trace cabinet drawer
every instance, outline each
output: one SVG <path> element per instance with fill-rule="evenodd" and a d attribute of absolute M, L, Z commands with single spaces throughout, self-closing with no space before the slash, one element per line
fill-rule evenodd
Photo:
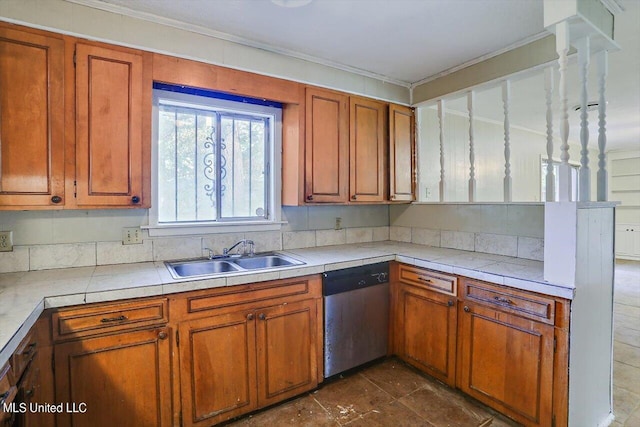
<path fill-rule="evenodd" d="M 400 265 L 399 270 L 399 280 L 403 283 L 425 287 L 431 290 L 449 295 L 456 296 L 457 294 L 457 277 L 405 265 Z"/>
<path fill-rule="evenodd" d="M 37 346 L 36 335 L 32 329 L 22 341 L 12 356 L 13 378 L 17 384 L 25 369 L 29 364 L 37 352 Z"/>
<path fill-rule="evenodd" d="M 483 282 L 467 279 L 463 279 L 463 299 L 472 301 L 498 308 L 503 311 L 521 316 L 530 319 L 553 325 L 555 321 L 555 303 L 554 299 L 550 297 L 546 297 L 524 291 L 519 291 L 502 286 L 493 285 Z"/>
<path fill-rule="evenodd" d="M 234 287 L 220 288 L 191 296 L 186 297 L 186 314 L 192 314 L 229 307 L 234 307 L 243 304 L 276 299 L 286 297 L 289 302 L 296 300 L 317 297 L 321 296 L 321 282 L 319 276 L 305 276 L 305 277 Z"/>
<path fill-rule="evenodd" d="M 103 305 L 59 311 L 53 314 L 52 319 L 53 336 L 54 340 L 62 340 L 122 330 L 163 324 L 168 321 L 168 311 L 167 298 L 148 301 Z"/>

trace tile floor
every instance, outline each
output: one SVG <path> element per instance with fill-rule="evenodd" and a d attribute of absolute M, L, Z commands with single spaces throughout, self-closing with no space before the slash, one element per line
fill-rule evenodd
<path fill-rule="evenodd" d="M 235 427 L 246 426 L 279 426 L 288 425 L 311 426 L 372 426 L 479 427 L 501 427 L 518 425 L 476 401 L 422 374 L 395 358 L 391 358 L 339 379 L 326 382 L 318 390 L 277 406 L 237 420 L 228 425 Z M 614 347 L 614 411 L 616 418 L 612 427 L 640 427 L 640 262 L 618 261 L 616 268 L 616 281 L 614 313 L 615 336 Z"/>

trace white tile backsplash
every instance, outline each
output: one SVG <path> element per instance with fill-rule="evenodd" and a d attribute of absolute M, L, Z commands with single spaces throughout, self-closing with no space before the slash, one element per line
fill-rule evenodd
<path fill-rule="evenodd" d="M 282 233 L 279 231 L 269 231 L 265 232 L 251 232 L 245 234 L 245 238 L 249 239 L 254 241 L 255 248 L 255 252 L 277 251 L 282 250 Z"/>
<path fill-rule="evenodd" d="M 203 248 L 209 248 L 214 251 L 215 254 L 222 254 L 225 248 L 229 248 L 239 241 L 245 238 L 245 233 L 223 233 L 221 234 L 211 235 L 203 237 Z"/>
<path fill-rule="evenodd" d="M 482 233 L 475 233 L 475 251 L 478 252 L 516 257 L 518 252 L 518 240 L 517 236 Z"/>
<path fill-rule="evenodd" d="M 188 238 L 162 238 L 154 239 L 153 244 L 153 258 L 155 261 L 203 257 L 202 244 L 202 238 L 198 237 L 190 237 Z"/>
<path fill-rule="evenodd" d="M 391 226 L 389 228 L 389 239 L 394 241 L 407 242 L 411 242 L 411 227 Z"/>
<path fill-rule="evenodd" d="M 92 266 L 96 266 L 96 242 L 84 243 L 62 244 L 42 245 L 31 246 L 29 249 L 30 265 L 30 270 L 40 270 L 75 267 Z"/>
<path fill-rule="evenodd" d="M 420 228 L 411 228 L 411 242 L 413 243 L 430 246 L 440 247 L 441 243 L 441 234 L 440 230 L 435 230 Z"/>
<path fill-rule="evenodd" d="M 382 226 L 378 227 L 373 227 L 372 230 L 372 237 L 373 241 L 377 242 L 378 241 L 384 241 L 389 240 L 389 226 Z"/>
<path fill-rule="evenodd" d="M 119 264 L 143 262 L 153 261 L 153 246 L 152 241 L 147 239 L 142 244 L 124 245 L 120 242 L 97 242 L 97 265 Z"/>
<path fill-rule="evenodd" d="M 324 246 L 344 244 L 346 243 L 346 232 L 344 228 L 340 230 L 316 230 L 316 246 Z"/>
<path fill-rule="evenodd" d="M 27 271 L 29 270 L 29 248 L 25 246 L 14 246 L 12 252 L 0 252 L 0 273 Z"/>
<path fill-rule="evenodd" d="M 527 259 L 539 261 L 544 261 L 544 239 L 538 238 L 518 237 L 517 257 Z"/>
<path fill-rule="evenodd" d="M 373 232 L 372 228 L 368 227 L 362 228 L 350 228 L 346 229 L 346 241 L 348 244 L 353 243 L 365 243 L 373 241 Z"/>
<path fill-rule="evenodd" d="M 440 246 L 444 248 L 458 249 L 460 250 L 475 251 L 475 233 L 443 230 L 441 232 L 441 242 Z"/>
<path fill-rule="evenodd" d="M 314 247 L 316 246 L 316 231 L 294 231 L 292 232 L 286 232 L 282 233 L 283 248 L 284 250 L 291 249 Z"/>

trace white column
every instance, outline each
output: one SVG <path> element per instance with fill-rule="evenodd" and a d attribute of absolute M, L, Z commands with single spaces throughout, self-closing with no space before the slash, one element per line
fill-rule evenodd
<path fill-rule="evenodd" d="M 504 114 L 504 148 L 505 166 L 504 189 L 504 201 L 509 203 L 512 199 L 512 184 L 510 158 L 510 120 L 509 116 L 510 100 L 510 80 L 505 80 L 502 85 L 502 95 Z"/>
<path fill-rule="evenodd" d="M 590 201 L 591 184 L 588 152 L 589 133 L 588 124 L 588 113 L 587 109 L 588 99 L 587 83 L 588 79 L 588 70 L 590 59 L 590 40 L 588 35 L 576 42 L 578 53 L 578 64 L 581 87 L 580 104 L 580 129 L 581 157 L 580 159 L 581 165 L 579 173 L 579 201 Z"/>
<path fill-rule="evenodd" d="M 470 171 L 470 175 L 468 189 L 468 202 L 474 202 L 476 198 L 475 164 L 474 141 L 473 114 L 473 107 L 475 95 L 473 91 L 469 91 L 467 97 L 467 104 L 469 116 L 469 151 Z"/>
<path fill-rule="evenodd" d="M 445 181 L 444 158 L 444 121 L 445 115 L 444 113 L 445 103 L 442 99 L 437 102 L 438 110 L 439 125 L 440 135 L 440 171 L 439 194 L 439 198 L 440 202 L 444 202 L 445 186 Z"/>
<path fill-rule="evenodd" d="M 569 132 L 567 82 L 567 76 L 568 52 L 570 47 L 569 38 L 569 29 L 567 21 L 556 24 L 556 49 L 559 56 L 558 60 L 560 77 L 559 82 L 559 89 L 561 106 L 560 131 L 561 141 L 560 154 L 561 163 L 559 166 L 559 201 L 572 201 L 571 168 L 569 164 L 569 147 L 568 140 Z"/>
<path fill-rule="evenodd" d="M 605 87 L 606 79 L 608 72 L 608 52 L 605 50 L 598 53 L 596 58 L 598 69 L 598 84 L 599 96 L 598 109 L 599 123 L 598 138 L 599 156 L 597 179 L 597 201 L 608 201 L 608 180 L 606 168 L 606 156 L 605 152 L 606 144 L 606 110 Z"/>
<path fill-rule="evenodd" d="M 555 179 L 553 163 L 553 121 L 552 100 L 552 96 L 554 88 L 554 67 L 549 67 L 545 69 L 545 84 L 546 106 L 546 133 L 547 141 L 546 148 L 548 163 L 547 162 L 546 179 L 546 202 L 553 202 L 555 199 Z"/>

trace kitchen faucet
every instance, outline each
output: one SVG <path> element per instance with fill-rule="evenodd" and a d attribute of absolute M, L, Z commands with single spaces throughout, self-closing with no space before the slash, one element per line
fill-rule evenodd
<path fill-rule="evenodd" d="M 239 241 L 233 245 L 229 248 L 224 248 L 223 250 L 223 254 L 225 255 L 229 255 L 231 251 L 237 247 L 238 245 L 242 244 L 242 255 L 247 255 L 247 244 L 249 247 L 249 251 L 248 255 L 252 257 L 255 253 L 255 245 L 253 241 L 248 239 L 244 239 Z"/>

